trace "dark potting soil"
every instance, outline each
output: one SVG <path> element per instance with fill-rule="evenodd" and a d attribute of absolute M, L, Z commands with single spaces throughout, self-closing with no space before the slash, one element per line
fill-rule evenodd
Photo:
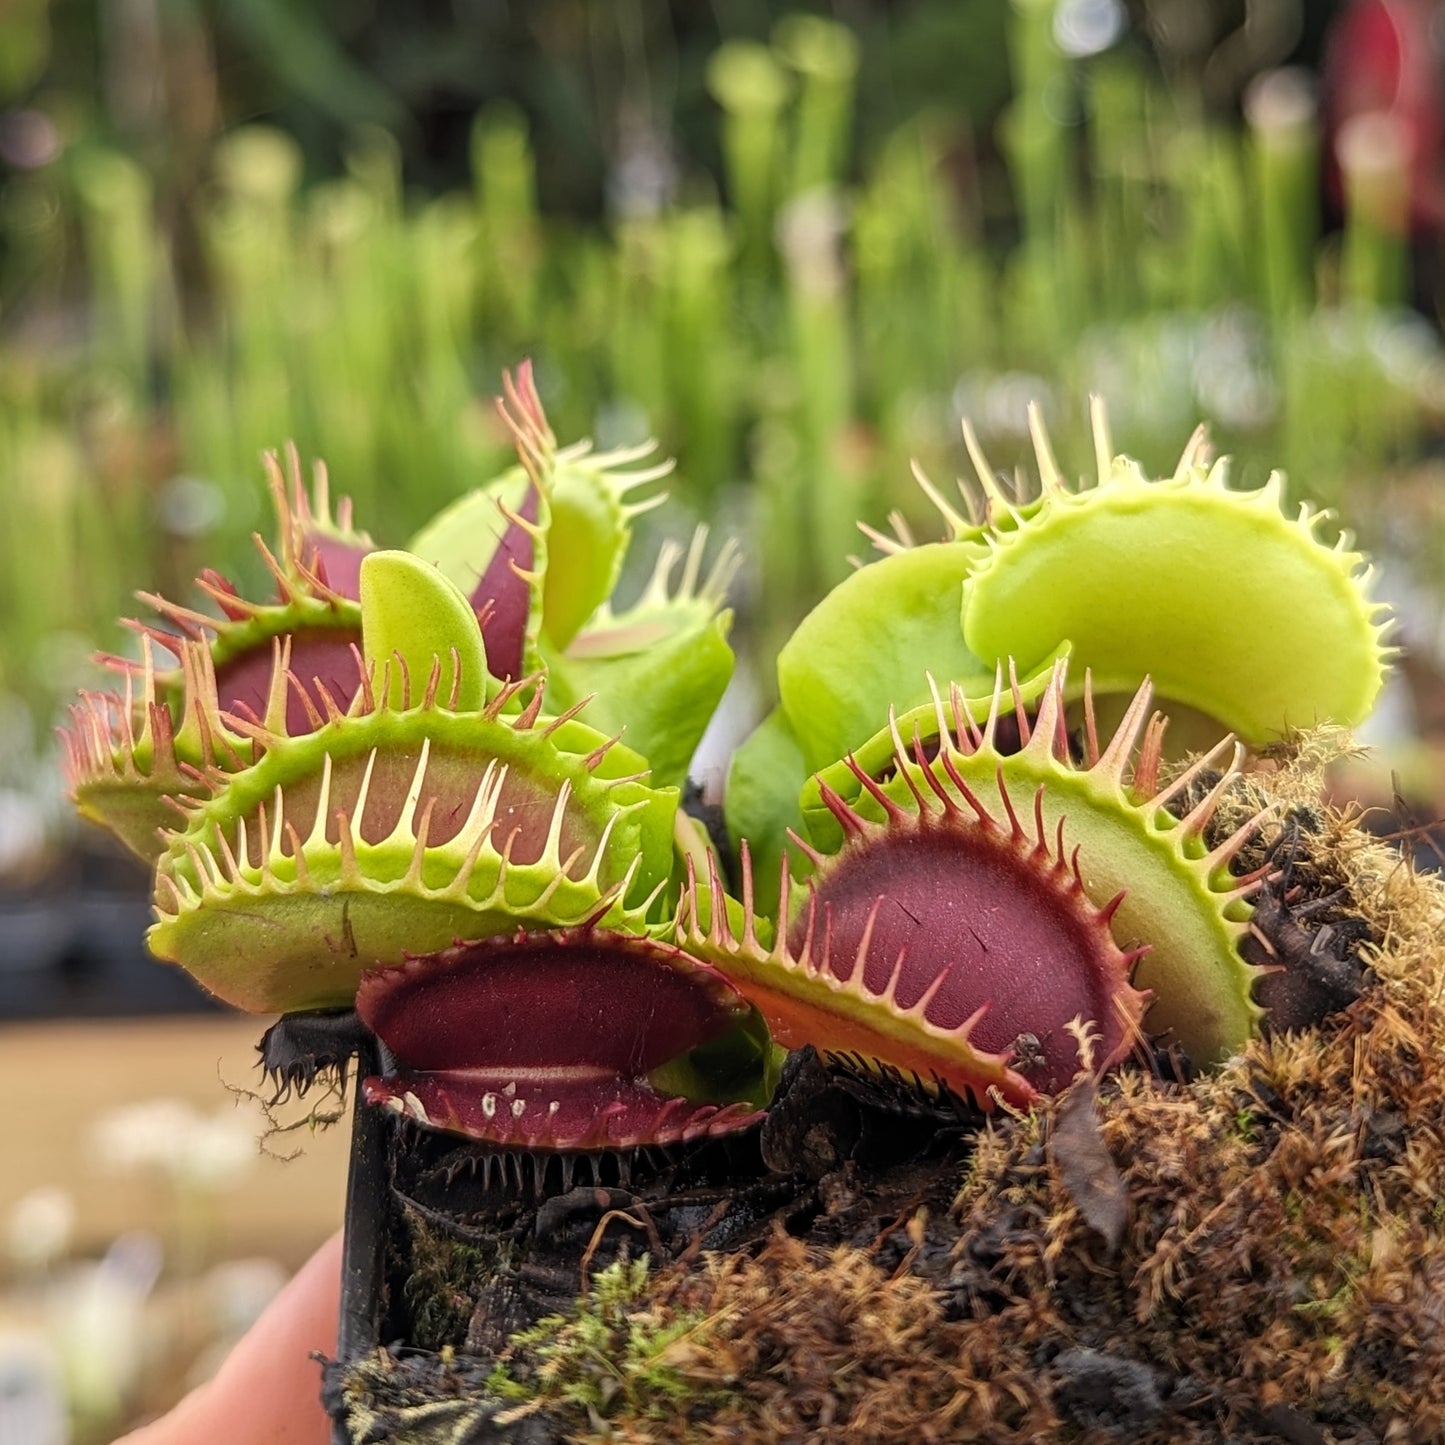
<path fill-rule="evenodd" d="M 746 1249 L 779 1228 L 815 1243 L 872 1247 L 893 1226 L 927 1203 L 946 1207 L 982 1116 L 953 1094 L 929 1099 L 910 1083 L 823 1063 L 810 1048 L 792 1056 L 768 1119 L 757 1130 L 674 1149 L 557 1157 L 501 1154 L 398 1120 L 387 1160 L 393 1221 L 401 1226 L 387 1262 L 387 1309 L 381 1335 L 434 1351 L 449 1347 L 480 1355 L 499 1351 L 513 1334 L 574 1304 L 581 1284 L 580 1261 L 593 1273 L 617 1258 L 646 1252 L 658 1266 L 701 1251 Z M 458 1289 L 448 1267 L 458 1256 L 475 1264 L 475 1280 Z"/>
<path fill-rule="evenodd" d="M 1027 1203 L 999 1208 L 986 1228 L 964 1234 L 956 1203 L 984 1118 L 956 1097 L 929 1098 L 905 1080 L 881 1078 L 804 1050 L 792 1057 L 766 1123 L 744 1135 L 676 1151 L 544 1161 L 492 1153 L 373 1111 L 385 1124 L 383 1224 L 387 1233 L 374 1348 L 326 1365 L 324 1397 L 337 1422 L 337 1445 L 485 1445 L 489 1442 L 550 1445 L 578 1438 L 578 1418 L 519 1401 L 496 1388 L 499 1356 L 516 1363 L 516 1337 L 548 1317 L 570 1317 L 600 1270 L 645 1253 L 654 1269 L 686 1265 L 704 1251 L 737 1258 L 776 1256 L 784 1239 L 812 1254 L 846 1245 L 879 1282 L 907 1277 L 928 1288 L 940 1327 L 962 1329 L 1017 1306 L 1008 1285 L 1011 1258 L 1040 1239 L 1042 1224 Z M 1306 1415 L 1279 1401 L 1249 1413 L 1243 1433 L 1208 1435 L 1219 1405 L 1215 1391 L 1190 1375 L 1135 1358 L 1112 1341 L 1109 1309 L 1085 1273 L 1059 1276 L 1057 1308 L 1082 1322 L 1085 1345 L 1040 1347 L 1032 1368 L 1071 1440 L 1110 1442 L 1147 1437 L 1248 1442 L 1329 1440 Z M 1100 1139 L 1094 1086 L 1085 1082 L 1066 1096 L 1044 1141 L 1019 1154 L 1015 1167 L 1020 1184 L 1054 1171 L 1093 1232 L 1115 1249 L 1123 1222 L 1122 1178 Z M 836 1439 L 822 1419 L 807 1439 Z M 1184 1090 L 1155 1075 L 1158 1089 Z"/>

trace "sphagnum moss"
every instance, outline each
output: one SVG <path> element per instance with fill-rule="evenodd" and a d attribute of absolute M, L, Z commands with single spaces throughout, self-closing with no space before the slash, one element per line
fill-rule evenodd
<path fill-rule="evenodd" d="M 634 1303 L 657 1332 L 687 1320 L 666 1356 L 677 1407 L 664 1419 L 614 1399 L 605 1417 L 570 1415 L 569 1439 L 706 1442 L 971 1440 L 1005 1442 L 1290 1440 L 1424 1442 L 1445 1437 L 1445 1128 L 1445 1021 L 1445 883 L 1419 875 L 1337 813 L 1304 837 L 1320 872 L 1341 880 L 1382 943 L 1372 961 L 1373 983 L 1352 1006 L 1320 1027 L 1259 1038 L 1223 1068 L 1186 1085 L 1127 1071 L 1100 1085 L 1086 1080 L 1025 1116 L 997 1115 L 981 1135 L 951 1210 L 905 1214 L 868 1247 L 822 1248 L 778 1231 L 762 1249 L 654 1271 Z M 1117 1246 L 1102 1237 L 1062 1156 L 1061 1121 L 1081 1097 L 1128 1204 Z M 1253 774 L 1249 788 L 1298 795 L 1309 751 L 1270 782 Z M 538 1374 L 530 1387 L 554 1409 L 559 1400 Z"/>

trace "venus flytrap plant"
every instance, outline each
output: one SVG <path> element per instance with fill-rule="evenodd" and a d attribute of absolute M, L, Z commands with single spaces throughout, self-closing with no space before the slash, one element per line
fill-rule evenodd
<path fill-rule="evenodd" d="M 1072 698 L 1081 697 L 1087 668 L 1097 691 L 1130 694 L 1150 675 L 1161 697 L 1200 708 L 1257 746 L 1292 726 L 1360 722 L 1374 704 L 1389 651 L 1381 642 L 1387 608 L 1368 598 L 1373 573 L 1345 535 L 1330 546 L 1318 536 L 1329 515 L 1304 506 L 1293 522 L 1279 510 L 1284 480 L 1277 473 L 1257 492 L 1231 490 L 1225 461 L 1206 466 L 1203 429 L 1193 435 L 1172 477 L 1150 482 L 1132 458 L 1114 458 L 1102 404 L 1093 405 L 1098 482 L 1091 487 L 1070 488 L 1058 466 L 1036 407 L 1029 414 L 1041 477 L 1039 494 L 1026 501 L 1000 483 L 967 424 L 964 433 L 978 475 L 979 497 L 963 492 L 957 506 L 920 474 L 920 484 L 943 518 L 946 540 L 919 544 L 905 527 L 892 536 L 864 527 L 884 556 L 836 587 L 800 625 L 778 656 L 781 710 L 811 772 L 877 734 L 889 704 L 903 711 L 928 701 L 927 672 L 980 700 L 992 690 L 995 669 L 1011 658 L 1024 687 L 1037 691 L 1056 658 L 1073 655 Z"/>
<path fill-rule="evenodd" d="M 274 553 L 258 536 L 255 543 L 277 588 L 274 601 L 245 600 L 229 580 L 209 568 L 196 583 L 220 614 L 206 613 L 143 593 L 164 624 L 131 621 L 141 641 L 139 661 L 109 655 L 102 659 L 125 680 L 120 692 L 83 694 L 64 737 L 72 792 L 83 815 L 110 828 L 131 849 L 148 860 L 155 857 L 157 830 L 174 819 L 163 800 L 181 801 L 205 795 L 200 770 L 242 768 L 253 753 L 226 720 L 236 710 L 299 734 L 319 715 L 324 700 L 344 710 L 360 688 L 361 612 L 356 598 L 360 560 L 373 546 L 369 537 L 352 529 L 348 500 L 331 516 L 326 469 L 318 465 L 312 495 L 307 497 L 294 447 L 288 452 L 285 476 L 275 455 L 265 457 L 279 543 Z M 173 667 L 158 666 L 157 656 L 174 658 Z"/>
<path fill-rule="evenodd" d="M 802 800 L 811 860 L 819 867 L 847 840 L 838 816 L 841 804 L 865 819 L 884 821 L 916 790 L 923 758 L 935 752 L 953 781 L 981 791 L 994 783 L 1020 816 L 1034 806 L 1044 827 L 1069 841 L 1079 885 L 1096 908 L 1107 909 L 1116 939 L 1148 942 L 1132 980 L 1153 996 L 1147 1027 L 1180 1043 L 1191 1060 L 1201 1064 L 1217 1061 L 1242 1048 L 1263 1012 L 1251 995 L 1259 970 L 1245 963 L 1237 950 L 1248 929 L 1247 900 L 1261 879 L 1235 877 L 1228 867 L 1262 821 L 1253 817 L 1212 846 L 1204 840 L 1220 799 L 1239 777 L 1243 749 L 1227 737 L 1166 785 L 1160 776 L 1167 719 L 1150 711 L 1151 687 L 1143 683 L 1112 737 L 1100 742 L 1091 693 L 1086 691 L 1081 760 L 1072 756 L 1064 716 L 1067 664 L 1059 662 L 1038 700 L 998 688 L 984 713 L 973 707 L 955 684 L 946 701 L 935 691 L 930 709 L 892 720 L 882 735 L 809 781 Z M 1171 810 L 1198 784 L 1203 794 L 1181 817 Z"/>
<path fill-rule="evenodd" d="M 681 549 L 666 550 L 640 602 L 618 611 L 610 603 L 643 486 L 665 474 L 640 451 L 602 455 L 557 446 L 525 369 L 503 406 L 523 463 L 450 507 L 402 552 L 383 552 L 329 510 L 322 473 L 312 499 L 271 467 L 282 527 L 276 604 L 248 604 L 213 574 L 203 579 L 222 621 L 155 601 L 183 638 L 179 684 L 142 666 L 142 696 L 83 705 L 72 742 L 78 798 L 134 839 L 171 809 L 161 835 L 153 948 L 238 1005 L 284 1012 L 349 1005 L 395 1049 L 398 1073 L 368 1082 L 369 1097 L 413 1118 L 508 1147 L 592 1149 L 740 1127 L 766 1098 L 772 1066 L 762 1018 L 788 1047 L 809 1043 L 948 1084 L 982 1104 L 1026 1102 L 1072 1077 L 1076 1020 L 1097 1034 L 1101 1063 L 1117 1062 L 1148 1026 L 1205 1063 L 1240 1049 L 1261 1016 L 1240 946 L 1259 876 L 1229 871 L 1261 816 L 1214 837 L 1217 804 L 1238 778 L 1242 749 L 1229 738 L 1174 780 L 1165 775 L 1163 717 L 1150 715 L 1151 689 L 1203 708 L 1257 745 L 1300 715 L 1356 722 L 1372 702 L 1386 656 L 1358 554 L 1319 541 L 1317 515 L 1281 516 L 1278 478 L 1258 492 L 1231 492 L 1194 437 L 1173 477 L 1156 483 L 1112 451 L 1101 409 L 1095 411 L 1098 485 L 1066 486 L 1036 412 L 1030 414 L 1042 485 L 1033 498 L 1000 485 L 967 427 L 980 493 L 955 505 L 919 474 L 947 529 L 943 541 L 918 544 L 905 524 L 871 536 L 883 555 L 829 594 L 779 654 L 779 709 L 734 760 L 728 821 L 743 841 L 743 902 L 726 899 L 713 855 L 677 822 L 675 787 L 731 667 L 721 606 L 730 552 L 703 578 L 701 534 L 671 587 Z M 1113 736 L 1101 741 L 1095 694 L 1133 695 Z M 607 1029 L 583 1027 L 594 987 L 626 1001 Z M 581 1050 L 559 1077 L 544 1072 L 552 1037 Z M 351 663 L 343 684 L 314 669 L 320 646 Z M 537 995 L 536 1030 L 518 1026 L 517 989 Z M 1082 702 L 1082 742 L 1070 745 L 1064 710 Z M 666 937 L 679 867 L 692 878 Z M 1299 596 L 1315 599 L 1311 626 L 1293 626 Z M 417 1019 L 471 1018 L 438 1034 Z M 1238 625 L 1253 614 L 1284 618 L 1265 630 Z M 1216 578 L 1221 552 L 1245 575 Z M 800 852 L 781 861 L 789 828 Z"/>
<path fill-rule="evenodd" d="M 748 1006 L 715 971 L 649 936 L 648 913 L 671 868 L 675 790 L 646 787 L 644 760 L 571 716 L 543 717 L 541 679 L 508 683 L 488 702 L 476 669 L 483 655 L 477 620 L 461 590 L 409 553 L 375 553 L 360 568 L 367 673 L 358 703 L 295 740 L 257 725 L 247 729 L 263 755 L 254 767 L 233 776 L 172 835 L 158 867 L 154 952 L 183 964 L 212 991 L 243 1008 L 289 1012 L 350 1004 L 396 1054 L 399 1072 L 367 1081 L 367 1096 L 417 1120 L 511 1149 L 597 1150 L 741 1128 L 755 1111 L 653 1090 L 647 1072 L 748 1022 Z M 414 704 L 410 679 L 429 663 L 425 694 Z"/>
<path fill-rule="evenodd" d="M 186 713 L 201 736 L 227 739 L 230 766 L 191 770 L 195 796 L 171 798 L 182 814 L 161 837 L 153 949 L 189 967 L 211 990 L 241 1006 L 285 1011 L 349 1003 L 360 967 L 544 916 L 573 925 L 614 913 L 641 925 L 646 905 L 621 896 L 636 881 L 644 899 L 668 874 L 675 794 L 641 785 L 645 760 L 569 716 L 543 717 L 540 678 L 507 683 L 489 701 L 482 628 L 466 597 L 435 570 L 409 554 L 375 552 L 359 566 L 361 637 L 359 690 L 344 705 L 314 679 L 318 707 L 287 662 L 290 638 L 277 643 L 278 665 L 263 709 L 227 712 L 218 705 L 207 652 L 193 645 L 188 654 L 202 683 L 188 695 Z M 307 696 L 300 727 L 291 728 L 288 697 Z M 408 918 L 405 894 L 422 899 L 417 917 Z"/>
<path fill-rule="evenodd" d="M 614 612 L 610 603 L 636 516 L 662 500 L 633 501 L 629 493 L 668 474 L 671 463 L 639 467 L 651 445 L 593 456 L 587 443 L 558 450 L 525 365 L 503 408 L 524 462 L 448 508 L 412 540 L 411 551 L 467 589 L 436 616 L 444 634 L 462 651 L 464 687 L 493 694 L 547 664 L 553 675 L 552 697 L 564 708 L 595 694 L 592 716 L 614 731 L 628 723 L 653 756 L 655 782 L 678 783 L 732 672 L 723 593 L 737 563 L 735 549 L 722 547 L 709 573 L 702 574 L 703 533 L 693 540 L 676 590 L 668 586 L 680 556 L 674 546 L 664 547 L 652 585 L 635 606 Z M 377 550 L 371 537 L 354 526 L 348 498 L 332 507 L 327 470 L 318 464 L 309 494 L 293 447 L 284 470 L 274 454 L 266 457 L 270 496 L 277 515 L 277 546 L 255 542 L 276 590 L 272 600 L 250 601 L 228 579 L 208 568 L 197 583 L 216 612 L 204 612 L 143 593 L 161 623 L 131 622 L 142 641 L 140 660 L 106 659 L 126 679 L 120 692 L 83 695 L 66 738 L 72 789 L 83 813 L 112 827 L 135 852 L 154 858 L 156 828 L 169 820 L 162 799 L 204 796 L 196 770 L 232 771 L 254 760 L 254 748 L 230 723 L 233 713 L 296 737 L 352 705 L 363 685 L 361 571 Z M 399 608 L 372 615 L 372 633 L 395 615 L 402 639 L 421 616 Z M 421 697 L 431 654 L 424 649 L 409 686 Z M 386 571 L 395 587 L 417 572 L 391 562 Z M 474 614 L 479 634 L 461 624 L 459 607 Z M 391 647 L 373 647 L 373 664 L 385 666 Z M 398 672 L 387 683 L 395 698 L 407 684 Z M 424 577 L 415 584 L 440 605 Z"/>
<path fill-rule="evenodd" d="M 751 1033 L 749 1004 L 723 974 L 680 948 L 641 933 L 588 925 L 574 930 L 548 929 L 477 941 L 364 975 L 357 998 L 358 1013 L 398 1060 L 394 1069 L 364 1082 L 368 1101 L 420 1122 L 509 1150 L 591 1152 L 670 1143 L 737 1131 L 756 1121 L 760 1079 L 746 1079 L 741 1098 L 725 1092 L 692 1099 L 665 1084 L 703 1079 L 699 1072 L 664 1072 L 667 1065 L 733 1032 Z"/>
<path fill-rule="evenodd" d="M 1035 795 L 1033 816 L 1020 818 L 1001 779 L 996 803 L 987 790 L 971 790 L 948 760 L 939 769 L 924 760 L 905 804 L 872 787 L 887 816 L 876 824 L 829 790 L 824 795 L 846 837 L 834 855 L 809 850 L 815 870 L 800 907 L 783 868 L 779 935 L 770 947 L 759 930 L 752 903 L 751 862 L 744 853 L 745 922 L 739 931 L 715 903 L 705 925 L 696 911 L 696 889 L 685 899 L 677 933 L 690 949 L 717 964 L 759 1008 L 779 1042 L 795 1048 L 807 1043 L 949 1087 L 990 1109 L 1000 1100 L 1022 1105 L 1067 1083 L 1077 1067 L 1066 1026 L 1079 1017 L 1095 1022 L 1103 1033 L 1102 1064 L 1117 1062 L 1134 1042 L 1145 999 L 1128 982 L 1130 967 L 1143 950 L 1120 951 L 1108 929 L 1121 897 L 1098 909 L 1090 902 L 1064 848 L 1062 828 L 1051 838 L 1042 814 L 1042 788 Z M 1023 1064 L 1016 1057 L 1026 1034 L 1039 1056 Z M 715 901 L 722 886 L 714 873 L 708 891 Z"/>
<path fill-rule="evenodd" d="M 999 688 L 977 716 L 955 684 L 946 705 L 935 690 L 929 728 L 893 716 L 881 737 L 810 780 L 802 800 L 808 840 L 795 839 L 813 870 L 803 893 L 782 870 L 779 937 L 771 947 L 757 941 L 750 916 L 742 931 L 685 920 L 683 936 L 737 979 L 784 1043 L 815 1042 L 943 1081 L 989 1105 L 995 1094 L 1018 1103 L 1068 1082 L 1076 1065 L 1068 1022 L 1080 1016 L 1100 1029 L 1100 1064 L 1116 1062 L 1140 1036 L 1145 997 L 1154 999 L 1148 1027 L 1173 1037 L 1197 1063 L 1216 1061 L 1243 1047 L 1262 1011 L 1250 996 L 1257 973 L 1237 952 L 1249 924 L 1245 901 L 1260 879 L 1231 876 L 1227 865 L 1256 830 L 1257 817 L 1211 847 L 1203 838 L 1220 798 L 1238 776 L 1239 752 L 1181 819 L 1168 810 L 1229 750 L 1228 740 L 1165 787 L 1159 782 L 1164 720 L 1150 714 L 1148 685 L 1140 690 L 1114 737 L 1101 746 L 1088 698 L 1083 764 L 1072 762 L 1064 724 L 1065 666 L 1060 663 L 1034 709 Z M 1016 1041 L 1029 1037 L 1033 1073 L 1009 1067 Z"/>
<path fill-rule="evenodd" d="M 516 684 L 482 710 L 455 711 L 431 683 L 415 704 L 395 707 L 383 700 L 336 719 L 292 748 L 287 737 L 267 737 L 262 761 L 229 781 L 169 837 L 158 867 L 153 952 L 186 966 L 211 992 L 256 1012 L 348 1006 L 361 969 L 444 948 L 456 939 L 509 932 L 530 922 L 574 927 L 593 920 L 645 927 L 648 899 L 669 870 L 673 797 L 607 774 L 608 739 L 568 719 L 540 721 L 538 687 L 528 710 L 507 718 L 501 709 L 522 691 Z"/>
<path fill-rule="evenodd" d="M 1252 993 L 1261 972 L 1240 956 L 1261 871 L 1238 878 L 1229 868 L 1266 816 L 1242 817 L 1229 837 L 1216 837 L 1216 809 L 1239 777 L 1246 743 L 1259 747 L 1300 723 L 1356 724 L 1368 713 L 1383 679 L 1385 607 L 1369 598 L 1370 571 L 1347 540 L 1321 540 L 1322 514 L 1283 515 L 1279 475 L 1255 492 L 1229 490 L 1224 464 L 1204 465 L 1202 431 L 1193 436 L 1173 477 L 1151 482 L 1131 459 L 1114 456 L 1101 406 L 1094 406 L 1098 485 L 1067 486 L 1035 409 L 1030 416 L 1042 487 L 1030 500 L 1000 486 L 969 428 L 964 430 L 982 493 L 957 507 L 920 476 L 947 525 L 947 540 L 919 545 L 901 523 L 892 537 L 866 529 L 885 556 L 841 584 L 805 619 L 778 657 L 780 706 L 738 752 L 728 781 L 728 824 L 742 844 L 747 901 L 744 925 L 680 915 L 679 936 L 732 975 L 786 1044 L 807 1042 L 964 1088 L 985 1106 L 996 1097 L 1026 1102 L 1036 1085 L 1015 1064 L 1030 1059 L 1040 1088 L 1058 1088 L 1075 1070 L 1069 1023 L 1080 1018 L 1100 1034 L 1100 1062 L 1116 1062 L 1145 1028 L 1166 1035 L 1200 1065 L 1221 1060 L 1243 1047 L 1263 1014 Z M 1163 716 L 1148 714 L 1154 690 L 1236 729 L 1173 780 L 1166 778 Z M 1095 693 L 1133 694 L 1113 737 L 1100 742 Z M 758 904 L 779 911 L 777 940 L 763 939 L 754 924 Z M 751 865 L 753 838 L 780 884 L 773 894 Z M 1070 743 L 1064 710 L 1082 702 L 1082 742 Z M 789 827 L 799 853 L 779 866 L 781 828 Z"/>
<path fill-rule="evenodd" d="M 149 598 L 181 637 L 142 625 L 143 664 L 126 670 L 126 693 L 82 701 L 69 740 L 76 801 L 156 862 L 153 948 L 227 1003 L 284 1016 L 353 1006 L 392 1051 L 396 1067 L 366 1083 L 366 1097 L 417 1120 L 509 1150 L 597 1151 L 744 1128 L 765 1096 L 772 1059 L 758 1016 L 722 974 L 659 936 L 675 865 L 676 787 L 649 782 L 649 758 L 579 718 L 586 697 L 555 706 L 537 661 L 583 669 L 615 709 L 627 693 L 657 754 L 679 778 L 732 667 L 720 608 L 729 552 L 704 580 L 699 536 L 675 591 L 666 584 L 678 556 L 665 550 L 654 585 L 632 609 L 608 606 L 638 509 L 627 493 L 669 469 L 625 470 L 649 449 L 591 457 L 586 447 L 558 450 L 525 368 L 504 402 L 523 464 L 455 505 L 404 551 L 381 550 L 328 507 L 324 470 L 311 497 L 269 463 L 282 532 L 278 554 L 261 547 L 281 595 L 275 603 L 252 604 L 212 572 L 201 581 L 220 618 Z M 309 1085 L 314 1066 L 277 1063 L 282 1084 Z M 174 674 L 157 673 L 152 654 L 163 643 L 181 658 Z"/>

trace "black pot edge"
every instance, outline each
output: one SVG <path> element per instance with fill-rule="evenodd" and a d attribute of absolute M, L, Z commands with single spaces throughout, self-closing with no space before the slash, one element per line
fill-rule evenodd
<path fill-rule="evenodd" d="M 391 1120 L 385 1111 L 365 1103 L 361 1080 L 378 1069 L 375 1042 L 360 1043 L 356 1052 L 351 1145 L 346 1197 L 337 1348 L 337 1360 L 345 1364 L 371 1352 L 378 1344 L 381 1331 L 389 1206 L 389 1175 L 387 1159 Z M 332 1445 L 351 1445 L 343 1411 L 334 1416 Z"/>

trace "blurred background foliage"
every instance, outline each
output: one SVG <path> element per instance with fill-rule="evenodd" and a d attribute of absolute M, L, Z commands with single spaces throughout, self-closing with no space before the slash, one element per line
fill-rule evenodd
<path fill-rule="evenodd" d="M 1338 6 L 1290 0 L 855 0 L 812 9 L 771 0 L 706 5 L 628 0 L 437 0 L 400 6 L 337 0 L 0 0 L 0 712 L 0 790 L 33 790 L 57 708 L 77 685 L 94 685 L 90 651 L 127 645 L 114 620 L 140 585 L 183 600 L 201 564 L 262 585 L 249 533 L 269 530 L 257 455 L 289 439 L 323 459 L 377 541 L 399 543 L 428 513 L 504 465 L 507 446 L 489 405 L 502 369 L 531 354 L 559 436 L 619 444 L 655 434 L 678 459 L 672 531 L 704 518 L 746 540 L 740 638 L 765 693 L 777 641 L 865 545 L 853 525 L 900 509 L 922 532 L 937 530 L 908 474 L 913 459 L 938 481 L 966 469 L 958 418 L 972 417 L 998 466 L 1022 459 L 1026 400 L 1040 398 L 1068 469 L 1083 469 L 1088 392 L 1107 397 L 1117 444 L 1164 470 L 1202 418 L 1251 482 L 1279 464 L 1303 496 L 1341 502 L 1372 543 L 1401 550 L 1428 600 L 1438 534 L 1433 489 L 1405 485 L 1387 508 L 1387 474 L 1421 456 L 1445 406 L 1445 369 L 1433 320 L 1403 308 L 1416 284 L 1400 204 L 1405 171 L 1397 136 L 1366 137 L 1336 205 L 1321 186 L 1324 133 L 1310 75 Z"/>

